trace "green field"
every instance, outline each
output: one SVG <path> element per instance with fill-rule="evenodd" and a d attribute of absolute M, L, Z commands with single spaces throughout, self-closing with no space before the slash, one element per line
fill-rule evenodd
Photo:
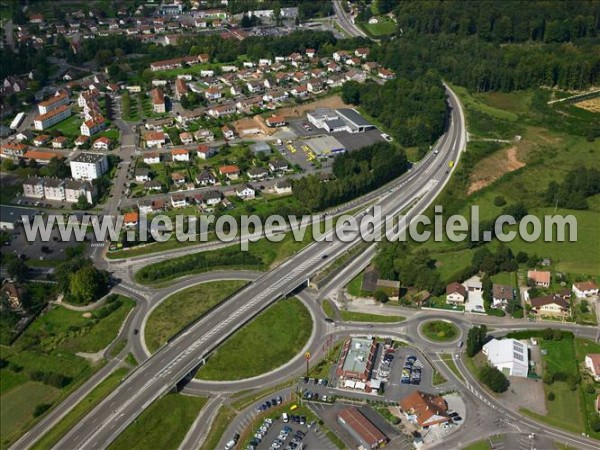
<path fill-rule="evenodd" d="M 80 135 L 80 127 L 83 122 L 81 118 L 76 114 L 74 114 L 69 117 L 61 122 L 58 123 L 47 129 L 50 131 L 60 131 L 63 135 L 74 139 Z"/>
<path fill-rule="evenodd" d="M 392 34 L 396 31 L 397 27 L 396 23 L 390 18 L 386 16 L 381 16 L 377 17 L 378 21 L 376 24 L 362 23 L 362 27 L 370 34 L 375 37 L 378 37 Z"/>
<path fill-rule="evenodd" d="M 36 406 L 43 404 L 50 404 L 57 399 L 60 393 L 59 389 L 41 383 L 28 381 L 2 395 L 0 403 L 0 422 L 2 425 L 2 447 L 5 448 L 8 442 L 13 441 L 33 421 L 33 414 Z"/>
<path fill-rule="evenodd" d="M 340 310 L 340 317 L 343 321 L 354 322 L 367 322 L 390 323 L 395 323 L 404 321 L 406 318 L 402 316 L 396 315 L 382 315 Z"/>
<path fill-rule="evenodd" d="M 133 423 L 126 428 L 108 448 L 112 450 L 149 449 L 153 448 L 172 449 L 178 448 L 192 424 L 207 401 L 207 398 L 188 396 L 177 394 L 169 394 L 153 402 Z"/>
<path fill-rule="evenodd" d="M 197 378 L 208 380 L 234 380 L 248 378 L 262 374 L 281 366 L 298 354 L 307 342 L 312 330 L 312 321 L 309 313 L 305 306 L 296 298 L 279 301 L 258 316 L 238 331 L 231 337 L 209 358 L 207 362 L 197 373 Z M 243 363 L 240 355 L 253 355 L 243 358 Z"/>
<path fill-rule="evenodd" d="M 29 418 L 24 420 L 18 414 L 18 420 L 8 421 L 6 427 L 3 421 L 2 445 L 6 446 L 24 432 L 32 419 L 33 408 L 42 403 L 53 404 L 64 398 L 100 367 L 102 363 L 93 365 L 87 360 L 75 354 L 79 352 L 96 352 L 108 346 L 116 337 L 122 323 L 134 304 L 133 300 L 118 295 L 117 300 L 109 303 L 93 313 L 91 317 L 84 317 L 81 312 L 73 311 L 60 307 L 55 307 L 35 320 L 12 346 L 1 346 L 2 358 L 9 364 L 0 370 L 0 402 L 3 408 L 29 414 Z M 43 375 L 47 380 L 45 385 L 34 382 L 33 377 Z M 105 317 L 95 316 L 104 310 Z M 18 394 L 26 391 L 26 395 Z M 61 376 L 63 381 L 57 381 Z"/>
<path fill-rule="evenodd" d="M 119 368 L 99 384 L 83 399 L 62 419 L 41 438 L 32 448 L 37 450 L 48 449 L 52 448 L 64 435 L 78 423 L 80 419 L 90 411 L 114 390 L 130 370 L 126 368 Z"/>
<path fill-rule="evenodd" d="M 326 299 L 322 301 L 322 307 L 323 311 L 327 317 L 332 318 L 334 317 L 335 313 L 334 307 L 331 301 Z"/>
<path fill-rule="evenodd" d="M 145 335 L 146 343 L 150 351 L 153 352 L 166 342 L 171 337 L 207 312 L 226 298 L 246 285 L 247 281 L 229 280 L 227 281 L 218 281 L 200 284 L 175 293 L 165 299 L 151 314 L 145 326 Z"/>
<path fill-rule="evenodd" d="M 421 333 L 428 339 L 433 341 L 440 342 L 446 342 L 454 340 L 458 336 L 459 332 L 457 328 L 454 324 L 447 322 L 439 320 L 432 321 L 428 321 L 422 324 L 420 328 Z"/>

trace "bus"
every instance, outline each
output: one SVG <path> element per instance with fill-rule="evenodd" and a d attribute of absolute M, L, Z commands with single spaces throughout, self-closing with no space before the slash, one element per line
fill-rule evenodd
<path fill-rule="evenodd" d="M 10 129 L 15 130 L 20 126 L 25 116 L 25 113 L 23 112 L 19 112 L 13 120 L 10 125 Z"/>

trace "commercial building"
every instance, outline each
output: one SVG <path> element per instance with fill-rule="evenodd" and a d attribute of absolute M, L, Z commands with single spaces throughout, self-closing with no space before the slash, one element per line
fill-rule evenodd
<path fill-rule="evenodd" d="M 319 158 L 324 158 L 337 155 L 346 152 L 345 146 L 341 143 L 333 136 L 322 136 L 303 141 L 304 144 L 309 147 L 312 152 Z"/>
<path fill-rule="evenodd" d="M 346 131 L 350 133 L 354 133 L 363 132 L 376 127 L 362 117 L 356 110 L 348 108 L 342 108 L 335 110 L 327 108 L 319 108 L 314 111 L 307 114 L 307 120 L 316 127 L 331 133 L 336 132 Z"/>
<path fill-rule="evenodd" d="M 429 394 L 419 391 L 414 391 L 399 402 L 400 407 L 409 422 L 415 423 L 422 427 L 429 427 L 441 424 L 450 420 L 447 410 L 447 404 L 442 396 Z"/>
<path fill-rule="evenodd" d="M 93 180 L 98 178 L 103 174 L 108 171 L 108 161 L 106 155 L 93 153 L 81 153 L 71 161 L 70 165 L 72 176 L 75 180 Z"/>
<path fill-rule="evenodd" d="M 487 356 L 489 363 L 508 376 L 527 377 L 529 366 L 528 350 L 527 345 L 515 339 L 494 339 L 483 346 L 482 353 Z"/>
<path fill-rule="evenodd" d="M 371 338 L 361 338 L 355 337 L 345 342 L 336 369 L 336 376 L 340 378 L 338 385 L 350 388 L 365 389 L 366 385 L 370 378 L 374 365 L 377 349 L 377 342 Z"/>
<path fill-rule="evenodd" d="M 34 209 L 3 205 L 0 209 L 0 229 L 5 230 L 14 230 L 18 224 L 22 223 L 24 217 L 28 217 L 30 219 L 38 213 Z"/>
<path fill-rule="evenodd" d="M 39 115 L 34 118 L 34 128 L 37 130 L 44 130 L 62 121 L 71 116 L 71 107 L 67 105 L 62 105 L 55 109 L 54 109 L 47 113 Z"/>
<path fill-rule="evenodd" d="M 339 411 L 337 420 L 339 424 L 350 433 L 350 434 L 359 444 L 363 449 L 373 449 L 384 446 L 389 440 L 386 435 L 381 432 L 365 415 L 361 413 L 359 409 L 355 407 L 349 407 Z"/>

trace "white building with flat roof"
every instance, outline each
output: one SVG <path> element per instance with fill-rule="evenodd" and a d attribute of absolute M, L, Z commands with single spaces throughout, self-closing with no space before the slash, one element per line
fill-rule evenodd
<path fill-rule="evenodd" d="M 483 346 L 482 352 L 487 358 L 489 363 L 508 376 L 527 377 L 529 368 L 528 349 L 527 345 L 515 339 L 494 339 Z"/>
<path fill-rule="evenodd" d="M 95 153 L 81 153 L 71 161 L 70 165 L 72 176 L 75 180 L 93 180 L 98 178 L 108 171 L 108 161 L 106 155 Z"/>

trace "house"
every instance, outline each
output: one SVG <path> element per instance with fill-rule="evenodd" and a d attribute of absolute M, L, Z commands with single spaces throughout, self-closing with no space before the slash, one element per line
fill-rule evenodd
<path fill-rule="evenodd" d="M 592 376 L 596 382 L 600 382 L 600 353 L 594 354 L 587 354 L 584 361 L 585 363 L 585 367 L 590 370 Z"/>
<path fill-rule="evenodd" d="M 202 193 L 202 198 L 204 202 L 207 206 L 213 206 L 218 204 L 221 202 L 222 196 L 221 192 L 216 190 L 213 190 Z"/>
<path fill-rule="evenodd" d="M 197 185 L 204 186 L 212 185 L 216 184 L 216 178 L 211 171 L 207 170 L 203 170 L 195 176 L 195 181 Z"/>
<path fill-rule="evenodd" d="M 24 130 L 16 135 L 15 137 L 17 141 L 21 142 L 26 141 L 30 141 L 35 137 L 34 133 L 30 130 Z"/>
<path fill-rule="evenodd" d="M 2 144 L 1 149 L 2 153 L 1 156 L 16 159 L 23 156 L 26 152 L 28 150 L 28 146 L 21 143 L 7 142 Z"/>
<path fill-rule="evenodd" d="M 211 86 L 204 90 L 204 95 L 206 99 L 210 101 L 214 101 L 219 99 L 223 97 L 222 96 L 221 89 L 215 86 Z"/>
<path fill-rule="evenodd" d="M 599 291 L 598 285 L 592 280 L 581 282 L 577 282 L 573 284 L 572 289 L 574 293 L 577 298 L 586 298 L 591 296 L 598 295 Z"/>
<path fill-rule="evenodd" d="M 187 145 L 192 144 L 194 140 L 192 134 L 188 132 L 184 132 L 179 134 L 179 137 L 183 145 Z"/>
<path fill-rule="evenodd" d="M 146 153 L 143 158 L 144 163 L 149 165 L 156 164 L 160 163 L 160 154 L 158 153 Z"/>
<path fill-rule="evenodd" d="M 165 145 L 166 139 L 166 134 L 163 132 L 151 132 L 144 134 L 144 139 L 146 143 L 146 147 L 150 148 L 155 147 L 161 147 Z"/>
<path fill-rule="evenodd" d="M 565 316 L 569 314 L 570 306 L 569 302 L 557 295 L 550 295 L 547 296 L 530 299 L 530 301 L 533 311 L 541 315 L 558 316 Z"/>
<path fill-rule="evenodd" d="M 156 88 L 151 91 L 151 95 L 153 107 L 153 111 L 156 113 L 166 113 L 166 107 L 164 95 L 161 89 Z"/>
<path fill-rule="evenodd" d="M 173 208 L 182 208 L 187 206 L 187 199 L 185 195 L 177 194 L 179 195 L 172 195 L 171 198 L 171 204 Z"/>
<path fill-rule="evenodd" d="M 388 437 L 356 407 L 346 407 L 337 414 L 337 421 L 359 444 L 358 448 L 367 449 L 374 449 L 384 447 L 389 441 Z"/>
<path fill-rule="evenodd" d="M 83 196 L 89 204 L 93 204 L 94 197 L 96 196 L 96 190 L 95 186 L 91 183 L 87 181 L 73 180 L 67 180 L 65 184 L 65 193 L 66 201 L 70 203 L 74 203 L 79 201 L 79 199 Z"/>
<path fill-rule="evenodd" d="M 256 195 L 256 191 L 250 184 L 246 184 L 235 188 L 236 194 L 239 198 L 246 200 L 253 199 L 254 199 Z"/>
<path fill-rule="evenodd" d="M 48 164 L 52 158 L 59 158 L 59 159 L 63 157 L 63 155 L 54 152 L 50 152 L 33 150 L 30 150 L 25 153 L 24 158 L 28 160 L 34 160 L 40 164 Z"/>
<path fill-rule="evenodd" d="M 91 136 L 105 129 L 107 125 L 105 119 L 101 116 L 96 116 L 96 117 L 86 121 L 80 126 L 80 131 L 82 135 L 87 136 Z"/>
<path fill-rule="evenodd" d="M 185 176 L 182 174 L 178 172 L 174 172 L 171 174 L 171 178 L 173 182 L 176 186 L 180 186 L 184 184 L 186 180 Z"/>
<path fill-rule="evenodd" d="M 22 183 L 23 195 L 29 198 L 37 198 L 39 199 L 44 198 L 44 181 L 42 178 L 34 177 L 29 177 Z"/>
<path fill-rule="evenodd" d="M 292 186 L 290 182 L 286 180 L 281 180 L 276 183 L 274 187 L 276 193 L 279 194 L 285 194 L 292 193 Z"/>
<path fill-rule="evenodd" d="M 227 125 L 225 125 L 221 127 L 221 130 L 223 134 L 224 139 L 233 139 L 235 135 L 233 130 Z"/>
<path fill-rule="evenodd" d="M 211 107 L 208 111 L 209 115 L 215 118 L 219 118 L 235 114 L 237 110 L 234 104 L 226 104 L 228 105 L 223 105 Z"/>
<path fill-rule="evenodd" d="M 286 122 L 285 117 L 281 116 L 273 116 L 266 119 L 265 122 L 268 127 L 281 127 L 286 125 Z"/>
<path fill-rule="evenodd" d="M 439 395 L 428 394 L 417 390 L 405 397 L 399 402 L 399 406 L 409 422 L 416 423 L 421 427 L 429 427 L 448 422 L 450 419 L 447 412 L 448 407 L 445 400 Z"/>
<path fill-rule="evenodd" d="M 65 191 L 65 181 L 60 179 L 52 178 L 48 178 L 44 180 L 44 195 L 45 199 L 50 200 L 57 201 L 61 201 L 65 200 L 66 196 Z"/>
<path fill-rule="evenodd" d="M 86 145 L 89 141 L 90 140 L 88 136 L 80 135 L 75 139 L 74 144 L 77 147 L 81 146 Z"/>
<path fill-rule="evenodd" d="M 48 142 L 51 138 L 49 135 L 47 135 L 43 134 L 45 135 L 40 135 L 34 138 L 33 143 L 36 146 L 41 146 Z"/>
<path fill-rule="evenodd" d="M 248 176 L 253 180 L 262 180 L 268 177 L 270 172 L 266 169 L 261 167 L 253 167 L 247 171 Z"/>
<path fill-rule="evenodd" d="M 179 102 L 183 96 L 187 95 L 188 91 L 188 89 L 184 79 L 180 78 L 177 78 L 175 82 L 175 97 Z"/>
<path fill-rule="evenodd" d="M 63 149 L 67 147 L 68 141 L 67 137 L 62 136 L 58 136 L 52 140 L 52 147 L 55 148 Z"/>
<path fill-rule="evenodd" d="M 231 180 L 236 180 L 238 179 L 241 172 L 238 166 L 234 165 L 224 165 L 226 166 L 221 166 L 219 169 L 219 173 L 227 178 Z"/>
<path fill-rule="evenodd" d="M 467 299 L 467 294 L 468 296 L 467 289 L 463 285 L 457 282 L 454 282 L 447 285 L 446 290 L 446 303 L 455 305 L 460 304 L 464 304 Z"/>
<path fill-rule="evenodd" d="M 483 346 L 482 352 L 487 358 L 489 363 L 498 369 L 506 376 L 527 377 L 529 368 L 528 350 L 527 345 L 515 339 L 493 339 Z"/>
<path fill-rule="evenodd" d="M 287 171 L 289 168 L 288 163 L 286 160 L 280 159 L 276 159 L 268 163 L 269 169 L 270 171 L 274 172 Z"/>
<path fill-rule="evenodd" d="M 312 80 L 307 83 L 307 90 L 311 93 L 315 93 L 313 94 L 319 93 L 323 91 L 327 88 L 327 85 L 325 81 L 321 80 Z"/>
<path fill-rule="evenodd" d="M 203 140 L 209 142 L 215 141 L 214 140 L 214 134 L 211 130 L 205 129 L 200 129 L 194 133 L 194 136 L 196 140 Z"/>
<path fill-rule="evenodd" d="M 354 53 L 356 57 L 366 59 L 370 52 L 370 49 L 365 47 L 360 47 L 362 48 L 357 48 Z"/>
<path fill-rule="evenodd" d="M 498 284 L 494 283 L 492 289 L 492 308 L 502 308 L 506 306 L 511 302 L 515 300 L 515 289 L 511 286 Z"/>
<path fill-rule="evenodd" d="M 208 146 L 209 145 L 204 144 L 200 144 L 199 146 L 198 144 L 197 152 L 198 158 L 205 160 L 213 156 L 216 152 L 216 148 Z"/>
<path fill-rule="evenodd" d="M 171 154 L 173 161 L 182 162 L 190 162 L 189 151 L 185 149 L 175 149 L 171 151 Z"/>
<path fill-rule="evenodd" d="M 391 70 L 381 67 L 378 70 L 378 77 L 383 79 L 386 80 L 390 80 L 395 78 L 395 74 Z"/>
<path fill-rule="evenodd" d="M 551 273 L 548 271 L 529 270 L 527 274 L 527 279 L 531 281 L 535 286 L 546 287 L 550 286 L 551 277 Z"/>
<path fill-rule="evenodd" d="M 150 171 L 147 169 L 139 168 L 135 170 L 135 178 L 136 182 L 143 182 L 150 181 L 151 179 L 150 175 Z"/>
<path fill-rule="evenodd" d="M 306 97 L 309 93 L 307 85 L 300 85 L 298 86 L 293 88 L 290 92 L 291 95 L 297 98 L 301 98 Z"/>
<path fill-rule="evenodd" d="M 160 181 L 154 180 L 149 180 L 151 181 L 146 181 L 144 184 L 144 189 L 145 189 L 149 191 L 162 191 L 162 184 L 160 184 Z"/>
<path fill-rule="evenodd" d="M 340 51 L 336 51 L 333 55 L 334 60 L 337 62 L 344 61 L 348 58 L 350 57 L 350 55 L 347 51 L 341 50 Z"/>
<path fill-rule="evenodd" d="M 136 227 L 138 224 L 139 220 L 139 216 L 137 212 L 129 212 L 124 215 L 124 223 L 125 227 L 130 228 Z"/>
<path fill-rule="evenodd" d="M 109 150 L 111 144 L 111 140 L 108 138 L 104 136 L 102 136 L 94 141 L 93 146 L 94 149 L 99 150 Z"/>

